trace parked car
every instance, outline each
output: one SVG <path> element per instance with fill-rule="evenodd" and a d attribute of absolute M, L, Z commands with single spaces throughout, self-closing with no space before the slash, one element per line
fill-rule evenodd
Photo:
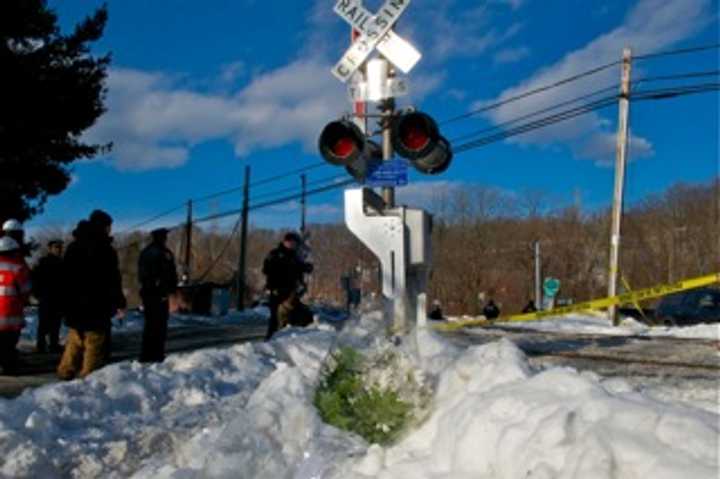
<path fill-rule="evenodd" d="M 705 323 L 720 322 L 720 290 L 711 288 L 700 288 L 670 295 L 663 298 L 658 305 L 655 312 L 655 323 L 669 326 L 684 326 Z"/>

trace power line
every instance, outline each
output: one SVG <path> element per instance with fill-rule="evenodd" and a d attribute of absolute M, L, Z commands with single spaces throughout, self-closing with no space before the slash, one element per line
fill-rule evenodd
<path fill-rule="evenodd" d="M 199 283 L 203 282 L 206 278 L 212 271 L 217 265 L 228 249 L 236 235 L 238 231 L 238 228 L 242 221 L 242 217 L 239 217 L 235 224 L 231 233 L 220 252 L 212 262 L 203 274 L 198 277 L 195 281 Z"/>
<path fill-rule="evenodd" d="M 254 196 L 253 200 L 274 196 L 297 190 L 297 186 L 294 186 L 286 188 L 280 190 L 276 190 L 272 192 L 263 193 L 259 195 Z M 308 186 L 325 183 L 338 180 L 345 177 L 345 175 L 333 175 L 335 176 L 318 179 L 307 182 L 305 186 Z"/>
<path fill-rule="evenodd" d="M 657 100 L 693 94 L 710 92 L 720 90 L 720 83 L 707 83 L 703 84 L 679 87 L 674 87 L 650 90 L 643 90 L 631 93 L 631 98 L 637 100 Z"/>
<path fill-rule="evenodd" d="M 588 113 L 613 105 L 617 101 L 615 96 L 602 99 L 592 103 L 577 107 L 546 117 L 525 124 L 515 128 L 465 143 L 453 149 L 454 152 L 459 153 L 495 142 L 501 141 L 510 137 L 529 132 L 538 129 Z"/>
<path fill-rule="evenodd" d="M 544 86 L 536 88 L 495 103 L 488 105 L 440 122 L 441 125 L 450 123 L 476 115 L 502 106 L 561 86 L 598 73 L 614 66 L 619 65 L 622 61 L 616 61 L 596 67 L 591 69 L 566 78 Z"/>
<path fill-rule="evenodd" d="M 460 153 L 492 143 L 504 140 L 508 138 L 542 128 L 611 106 L 615 103 L 617 96 L 609 97 L 578 107 L 574 108 L 530 122 L 512 129 L 464 143 L 452 149 L 456 153 Z M 720 83 L 709 83 L 707 84 L 689 85 L 635 92 L 631 95 L 633 99 L 642 100 L 655 100 L 720 90 Z"/>
<path fill-rule="evenodd" d="M 251 187 L 257 186 L 284 179 L 290 176 L 328 165 L 324 162 L 320 162 L 312 164 L 278 175 L 273 176 L 265 179 L 259 180 L 250 184 Z M 207 195 L 192 199 L 193 202 L 201 202 L 216 198 L 237 192 L 242 191 L 243 186 L 240 186 L 218 191 Z"/>
<path fill-rule="evenodd" d="M 656 52 L 647 54 L 635 55 L 633 56 L 633 60 L 642 60 L 660 57 L 686 54 L 693 53 L 715 49 L 720 48 L 720 44 L 716 43 L 702 46 L 679 49 L 666 51 Z"/>
<path fill-rule="evenodd" d="M 265 184 L 286 178 L 289 176 L 301 173 L 324 166 L 329 165 L 324 161 L 305 166 L 285 173 L 264 179 L 251 183 L 250 186 L 257 186 Z"/>
<path fill-rule="evenodd" d="M 349 179 L 344 181 L 311 190 L 306 193 L 306 196 L 310 196 L 346 186 L 357 182 L 353 179 Z M 259 204 L 250 206 L 249 210 L 253 210 L 284 203 L 301 198 L 302 194 L 293 195 Z"/>
<path fill-rule="evenodd" d="M 181 209 L 185 208 L 185 205 L 181 205 L 171 209 L 158 214 L 148 219 L 137 224 L 127 228 L 117 234 L 126 234 L 143 226 L 145 226 L 156 221 L 172 214 Z"/>
<path fill-rule="evenodd" d="M 466 134 L 451 140 L 451 143 L 465 140 L 479 135 L 485 133 L 499 129 L 529 118 L 581 101 L 598 95 L 601 93 L 605 93 L 617 89 L 619 85 L 613 85 L 579 97 L 548 107 L 547 107 L 502 123 Z"/>
<path fill-rule="evenodd" d="M 709 71 L 697 72 L 692 72 L 680 74 L 659 76 L 649 77 L 640 78 L 632 81 L 632 84 L 635 85 L 641 83 L 651 82 L 656 81 L 666 81 L 680 79 L 698 78 L 700 77 L 717 76 L 720 74 L 720 70 L 713 70 Z"/>
<path fill-rule="evenodd" d="M 250 211 L 290 201 L 301 198 L 302 193 L 297 193 L 295 194 L 275 199 L 260 204 L 248 206 Z M 202 223 L 240 214 L 242 211 L 242 207 L 224 212 L 214 214 L 194 220 L 192 224 Z M 346 180 L 342 182 L 335 183 L 311 190 L 306 193 L 306 196 L 310 196 L 344 186 L 355 182 L 355 180 Z"/>

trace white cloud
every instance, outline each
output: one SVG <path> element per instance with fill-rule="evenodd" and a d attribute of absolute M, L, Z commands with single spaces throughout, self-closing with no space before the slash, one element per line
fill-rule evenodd
<path fill-rule="evenodd" d="M 190 156 L 192 146 L 208 140 L 227 138 L 232 142 L 238 155 L 243 156 L 258 148 L 272 148 L 299 141 L 309 149 L 314 148 L 316 137 L 325 121 L 338 115 L 347 105 L 342 87 L 329 73 L 329 65 L 310 60 L 296 62 L 254 78 L 246 87 L 233 93 L 204 93 L 185 89 L 170 75 L 127 69 L 112 69 L 108 79 L 108 111 L 88 134 L 89 141 L 105 142 L 114 141 L 114 150 L 110 157 L 119 169 L 140 170 L 177 167 L 185 163 Z"/>
<path fill-rule="evenodd" d="M 524 82 L 506 90 L 497 98 L 491 101 L 501 101 L 526 91 L 550 84 L 603 64 L 619 60 L 623 46 L 630 46 L 636 52 L 651 52 L 668 47 L 696 33 L 706 26 L 716 16 L 712 13 L 710 0 L 641 0 L 629 12 L 620 26 L 592 41 L 584 47 L 569 53 L 559 61 L 543 69 Z M 591 159 L 600 164 L 607 164 L 614 147 L 609 149 L 609 138 L 612 134 L 612 125 L 598 115 L 593 113 L 550 127 L 513 138 L 511 142 L 524 145 L 546 146 L 558 143 L 570 144 L 575 155 Z M 488 116 L 496 124 L 508 121 L 524 114 L 545 108 L 619 82 L 619 68 L 611 68 L 602 72 L 550 91 L 493 110 Z M 643 155 L 653 154 L 650 140 L 640 137 L 634 137 L 631 153 Z M 476 104 L 473 108 L 489 103 L 484 101 Z"/>
<path fill-rule="evenodd" d="M 424 55 L 423 62 L 425 66 L 433 66 L 446 63 L 449 59 L 457 57 L 476 57 L 489 51 L 489 49 L 498 47 L 518 34 L 522 27 L 518 22 L 505 27 L 497 26 L 498 14 L 488 2 L 480 2 L 470 7 L 466 1 L 450 0 L 435 0 L 430 8 L 409 8 L 399 25 L 397 30 L 401 35 L 417 45 Z"/>
<path fill-rule="evenodd" d="M 509 48 L 500 50 L 494 57 L 494 62 L 498 64 L 502 64 L 513 63 L 522 60 L 530 55 L 530 48 L 524 47 Z"/>

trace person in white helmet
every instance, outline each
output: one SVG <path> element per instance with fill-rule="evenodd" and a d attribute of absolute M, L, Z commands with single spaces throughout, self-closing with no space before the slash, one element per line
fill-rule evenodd
<path fill-rule="evenodd" d="M 4 374 L 17 374 L 17 345 L 21 331 L 25 325 L 23 310 L 31 290 L 30 277 L 30 272 L 22 256 L 21 247 L 12 237 L 5 236 L 0 239 L 0 365 L 3 369 Z"/>
<path fill-rule="evenodd" d="M 9 219 L 4 222 L 2 228 L 3 236 L 7 236 L 13 239 L 22 247 L 24 244 L 24 229 L 22 225 L 18 220 L 14 219 Z"/>

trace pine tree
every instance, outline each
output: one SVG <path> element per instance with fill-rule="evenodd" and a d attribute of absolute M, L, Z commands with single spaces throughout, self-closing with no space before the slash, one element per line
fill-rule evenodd
<path fill-rule="evenodd" d="M 90 128 L 105 110 L 104 104 L 106 93 L 105 80 L 111 55 L 95 56 L 90 53 L 90 44 L 101 38 L 108 16 L 106 4 L 76 25 L 72 34 L 65 35 L 60 31 L 56 14 L 48 8 L 46 0 L 3 0 L 0 4 L 0 221 L 10 217 L 25 220 L 40 212 L 48 197 L 62 192 L 70 182 L 71 164 L 80 159 L 88 159 L 109 150 L 112 145 L 87 144 L 82 138 L 83 132 Z"/>

